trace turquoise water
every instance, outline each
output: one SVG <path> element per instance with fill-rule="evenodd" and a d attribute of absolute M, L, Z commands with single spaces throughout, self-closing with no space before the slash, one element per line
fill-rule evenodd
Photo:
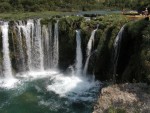
<path fill-rule="evenodd" d="M 60 74 L 56 73 L 55 75 L 50 74 L 42 77 L 39 75 L 35 77 L 26 77 L 17 79 L 17 82 L 13 83 L 14 84 L 3 86 L 2 84 L 5 82 L 1 82 L 1 86 L 0 91 L 0 113 L 92 113 L 94 104 L 95 104 L 98 95 L 99 87 L 100 85 L 98 81 L 90 81 L 90 79 L 86 79 L 81 77 L 77 77 L 73 76 Z M 5 80 L 9 83 L 9 81 Z"/>

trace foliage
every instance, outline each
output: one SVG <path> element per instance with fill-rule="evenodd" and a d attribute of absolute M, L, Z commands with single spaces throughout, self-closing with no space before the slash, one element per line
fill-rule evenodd
<path fill-rule="evenodd" d="M 40 11 L 69 11 L 84 10 L 82 11 L 88 10 L 92 10 L 108 8 L 113 8 L 111 9 L 117 8 L 121 9 L 126 8 L 143 10 L 145 7 L 149 7 L 150 1 L 148 0 L 113 0 L 0 0 L 0 12 L 10 12 L 27 11 L 31 12 Z"/>
<path fill-rule="evenodd" d="M 0 3 L 0 13 L 3 12 L 10 12 L 12 10 L 12 6 L 7 2 L 4 2 Z"/>
<path fill-rule="evenodd" d="M 59 14 L 59 15 L 64 13 L 60 12 L 50 11 L 46 11 L 44 12 L 39 12 L 41 13 L 37 12 L 26 12 L 22 13 L 18 12 L 8 13 L 0 13 L 0 18 L 4 19 L 5 20 L 19 20 L 26 19 L 31 18 L 29 19 L 34 18 L 45 18 L 55 16 Z"/>
<path fill-rule="evenodd" d="M 149 6 L 150 2 L 149 0 L 105 0 L 104 4 L 110 7 L 112 6 L 117 7 L 126 8 L 135 9 L 139 9 L 144 7 L 144 8 Z"/>

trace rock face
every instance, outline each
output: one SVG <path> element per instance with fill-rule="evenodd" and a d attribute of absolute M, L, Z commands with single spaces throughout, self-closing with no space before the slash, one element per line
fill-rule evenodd
<path fill-rule="evenodd" d="M 98 101 L 97 104 L 94 109 L 95 109 L 93 113 L 149 113 L 150 111 L 150 86 L 147 85 L 142 83 L 133 84 L 129 83 L 125 83 L 127 84 L 111 85 L 107 87 L 104 87 L 101 91 L 101 93 Z"/>

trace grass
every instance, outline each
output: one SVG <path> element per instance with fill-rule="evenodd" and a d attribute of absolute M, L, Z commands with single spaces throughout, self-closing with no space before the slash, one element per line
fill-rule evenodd
<path fill-rule="evenodd" d="M 49 11 L 46 11 L 42 12 L 21 12 L 7 13 L 0 13 L 0 19 L 3 20 L 3 19 L 6 20 L 20 20 L 30 18 L 44 18 L 53 16 L 58 15 L 63 15 L 68 13 L 70 12 L 63 12 Z"/>

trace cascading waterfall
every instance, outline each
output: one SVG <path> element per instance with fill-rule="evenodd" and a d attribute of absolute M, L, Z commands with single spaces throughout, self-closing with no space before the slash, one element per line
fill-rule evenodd
<path fill-rule="evenodd" d="M 120 50 L 121 43 L 123 36 L 122 36 L 125 26 L 125 24 L 120 30 L 115 40 L 114 45 L 114 77 L 116 74 L 118 61 Z M 115 81 L 115 78 L 114 79 Z"/>
<path fill-rule="evenodd" d="M 48 69 L 49 65 L 49 58 L 50 60 L 49 53 L 49 45 L 50 47 L 49 43 L 49 39 L 48 28 L 44 25 L 43 24 L 42 31 L 42 35 L 43 39 L 42 37 L 43 41 L 42 40 L 43 44 L 44 56 L 44 65 L 45 63 L 44 67 L 45 65 L 44 69 Z"/>
<path fill-rule="evenodd" d="M 98 29 L 96 29 L 92 31 L 91 36 L 88 42 L 87 47 L 87 57 L 86 62 L 84 67 L 83 74 L 86 75 L 87 73 L 87 72 L 89 61 L 91 55 L 92 49 L 93 44 L 94 46 L 94 37 L 97 30 Z"/>
<path fill-rule="evenodd" d="M 51 68 L 53 67 L 53 49 L 52 44 L 53 46 L 52 37 L 52 24 L 50 23 L 49 22 L 48 26 L 49 40 L 49 48 L 47 49 L 49 49 L 48 53 L 49 57 L 48 67 Z"/>
<path fill-rule="evenodd" d="M 15 68 L 17 69 L 17 76 L 24 74 L 27 72 L 41 71 L 48 70 L 52 68 L 56 68 L 58 67 L 59 59 L 59 38 L 58 25 L 59 21 L 57 21 L 54 25 L 54 31 L 53 31 L 51 22 L 50 24 L 49 22 L 47 27 L 46 25 L 41 26 L 41 24 L 40 19 L 36 20 L 29 19 L 26 23 L 25 21 L 13 22 L 15 23 L 13 28 L 14 34 L 12 34 L 12 42 L 14 50 L 13 52 L 14 52 L 16 57 L 14 60 L 17 64 Z M 3 52 L 4 56 L 3 61 L 4 62 L 0 69 L 1 76 L 4 73 L 4 76 L 12 76 L 11 67 L 11 63 L 9 53 L 9 48 L 6 46 L 9 46 L 8 37 L 8 24 L 7 22 L 3 22 L 1 26 L 2 31 L 3 43 Z M 54 32 L 54 34 L 51 33 Z"/>
<path fill-rule="evenodd" d="M 80 100 L 82 100 L 86 101 L 91 99 L 92 101 L 93 97 L 91 97 L 94 93 L 92 92 L 98 91 L 100 85 L 98 81 L 95 81 L 94 77 L 85 77 L 81 76 L 82 74 L 82 56 L 83 58 L 82 54 L 81 43 L 80 30 L 76 30 L 76 57 L 75 68 L 75 72 L 74 74 L 74 70 L 72 66 L 68 67 L 72 70 L 71 76 L 66 76 L 62 74 L 58 74 L 58 75 L 52 77 L 52 80 L 54 80 L 53 84 L 48 85 L 47 89 L 48 91 L 52 91 L 59 95 L 61 97 L 66 97 L 70 99 L 71 100 L 76 101 L 76 100 L 80 102 Z M 87 99 L 87 94 L 90 97 L 88 98 Z M 89 92 L 91 93 L 88 93 Z"/>
<path fill-rule="evenodd" d="M 4 72 L 3 70 L 4 76 L 4 77 L 8 78 L 12 78 L 13 77 L 12 74 L 12 67 L 10 57 L 9 45 L 8 32 L 8 22 L 4 22 L 2 26 L 1 24 L 2 37 L 3 41 L 3 66 Z"/>
<path fill-rule="evenodd" d="M 81 43 L 80 30 L 76 30 L 76 64 L 75 62 L 76 75 L 81 75 L 82 73 L 82 58 L 83 60 L 82 56 L 83 58 L 82 54 Z"/>
<path fill-rule="evenodd" d="M 31 72 L 36 71 L 41 71 L 48 70 L 52 68 L 56 68 L 58 67 L 59 59 L 59 38 L 58 25 L 59 21 L 57 21 L 54 25 L 54 31 L 52 31 L 52 25 L 51 23 L 48 23 L 48 26 L 45 25 L 41 26 L 41 24 L 40 19 L 34 20 L 30 19 L 26 21 L 28 22 L 22 21 L 20 21 L 17 23 L 15 25 L 17 29 L 12 29 L 15 30 L 16 30 L 17 35 L 13 35 L 18 37 L 11 38 L 13 39 L 11 40 L 17 40 L 17 44 L 12 46 L 16 46 L 19 52 L 20 53 L 14 52 L 17 53 L 20 60 L 19 61 L 21 60 L 21 65 L 19 65 L 22 70 L 22 71 L 19 70 L 19 72 L 27 72 L 27 71 Z M 76 30 L 76 41 L 77 45 L 76 50 L 75 71 L 76 75 L 81 75 L 82 73 L 82 65 L 83 67 L 82 61 L 83 57 L 82 54 L 81 43 L 80 30 Z M 88 59 L 87 57 L 86 65 L 84 69 L 85 75 L 88 67 L 88 65 L 89 59 L 91 55 L 92 45 L 93 42 L 94 44 L 94 36 L 97 29 L 95 29 L 91 34 L 90 40 L 89 40 L 87 48 L 87 53 Z M 52 32 L 53 32 L 55 33 L 53 34 Z"/>
<path fill-rule="evenodd" d="M 54 34 L 54 38 L 53 51 L 53 68 L 57 68 L 58 67 L 59 59 L 59 39 L 58 26 L 59 21 L 57 20 L 56 24 L 55 22 Z"/>
<path fill-rule="evenodd" d="M 21 28 L 23 24 L 22 21 L 19 21 L 19 24 L 17 24 L 18 32 L 18 42 L 20 42 L 16 45 L 18 45 L 19 52 L 17 58 L 18 56 L 18 66 L 19 64 L 18 68 L 19 66 L 19 71 L 22 72 L 23 72 L 27 69 L 24 68 L 26 67 L 25 64 L 25 57 L 23 47 L 23 42 L 22 44 L 23 38 L 21 34 Z"/>
<path fill-rule="evenodd" d="M 32 64 L 31 53 L 32 55 L 31 50 L 31 40 L 33 37 L 34 24 L 33 20 L 28 20 L 27 23 L 27 25 L 23 25 L 19 26 L 21 27 L 26 40 L 27 54 L 28 58 L 27 59 L 27 66 L 29 71 L 31 71 L 33 67 Z"/>
<path fill-rule="evenodd" d="M 4 78 L 0 78 L 0 89 L 2 89 L 0 92 L 1 97 L 5 99 L 0 99 L 0 112 L 6 112 L 10 113 L 15 112 L 19 112 L 17 111 L 23 112 L 25 107 L 27 108 L 24 112 L 32 113 L 37 113 L 38 111 L 49 112 L 54 112 L 59 113 L 61 112 L 66 113 L 66 111 L 70 113 L 74 112 L 76 113 L 92 112 L 92 106 L 93 102 L 95 102 L 97 98 L 96 94 L 98 94 L 100 85 L 98 81 L 93 80 L 89 77 L 80 76 L 82 73 L 82 54 L 81 43 L 80 30 L 76 30 L 76 53 L 75 70 L 75 74 L 73 67 L 70 67 L 73 73 L 64 74 L 60 72 L 57 68 L 59 64 L 59 37 L 58 20 L 53 26 L 53 23 L 48 23 L 47 25 L 41 24 L 43 21 L 40 22 L 40 18 L 39 20 L 34 20 L 20 21 L 19 23 L 15 22 L 11 22 L 10 26 L 8 28 L 8 22 L 4 22 L 0 26 L 0 30 L 2 35 L 3 51 L 2 56 L 0 53 L 0 59 L 3 55 L 3 65 L 0 64 L 0 74 L 4 73 Z M 33 104 L 33 99 L 35 98 L 37 104 Z M 85 109 L 77 109 L 78 105 L 82 107 Z M 14 69 L 15 77 L 11 74 Z M 9 49 L 9 44 L 14 48 Z M 10 32 L 7 31 L 10 27 Z M 11 61 L 14 65 L 13 64 L 11 68 Z M 18 63 L 16 66 L 14 63 Z M 20 64 L 18 66 L 19 62 L 20 60 Z M 7 39 L 10 38 L 10 41 Z M 11 55 L 9 54 L 11 51 Z"/>
<path fill-rule="evenodd" d="M 0 77 L 3 75 L 2 64 L 0 64 Z"/>
<path fill-rule="evenodd" d="M 44 55 L 44 64 L 45 68 L 43 68 L 47 70 L 50 69 L 52 66 L 52 62 L 53 64 L 52 59 L 52 48 L 51 50 L 52 42 L 52 29 L 51 31 L 52 28 L 51 23 L 50 25 L 49 23 L 47 28 L 45 25 L 43 25 L 42 30 L 43 43 Z M 55 43 L 58 44 L 58 43 L 59 42 Z"/>
<path fill-rule="evenodd" d="M 58 26 L 58 20 L 55 24 L 54 29 L 54 37 L 52 34 L 52 25 L 50 22 L 47 27 L 46 25 L 41 26 L 40 19 L 36 20 L 35 21 L 30 19 L 25 22 L 19 21 L 19 24 L 16 23 L 16 27 L 19 29 L 17 31 L 18 37 L 17 37 L 19 44 L 17 44 L 17 48 L 19 49 L 20 56 L 19 54 L 20 59 L 22 59 L 24 63 L 20 66 L 20 68 L 27 67 L 26 70 L 26 71 L 28 70 L 30 72 L 35 71 L 39 70 L 38 71 L 48 70 L 51 68 L 56 68 L 58 67 L 59 57 L 59 51 Z M 24 52 L 23 50 L 23 38 L 25 39 L 25 43 L 24 46 L 26 46 L 26 48 Z M 25 55 L 26 53 L 27 57 L 26 59 Z"/>
<path fill-rule="evenodd" d="M 32 62 L 33 60 L 32 65 L 35 67 L 32 67 L 32 70 L 35 71 L 39 70 L 40 71 L 44 70 L 44 62 L 43 58 L 44 54 L 43 56 L 42 40 L 41 37 L 42 39 L 41 34 L 41 28 L 40 19 L 39 19 L 35 21 L 35 25 L 34 34 L 32 45 L 32 52 L 31 50 L 32 54 L 31 58 L 32 56 Z"/>

